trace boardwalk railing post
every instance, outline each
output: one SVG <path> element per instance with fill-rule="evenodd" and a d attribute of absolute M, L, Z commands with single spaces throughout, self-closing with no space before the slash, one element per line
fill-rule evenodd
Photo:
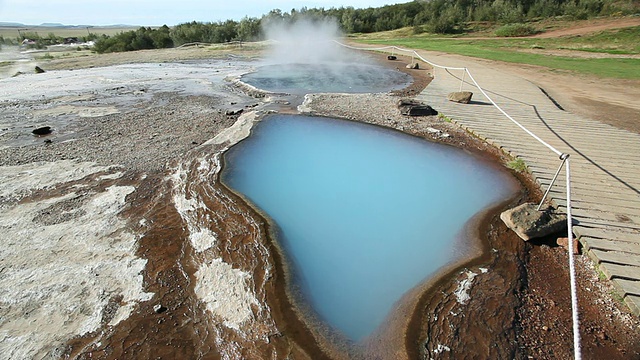
<path fill-rule="evenodd" d="M 569 155 L 564 153 L 559 157 L 562 161 L 554 176 L 545 193 L 537 208 L 537 211 L 540 211 L 541 208 L 556 180 L 560 173 L 562 168 L 567 160 Z"/>
<path fill-rule="evenodd" d="M 569 260 L 570 281 L 571 289 L 572 311 L 574 347 L 574 360 L 581 360 L 580 335 L 577 294 L 575 272 L 573 245 L 573 229 L 572 222 L 571 199 L 571 187 L 570 164 L 569 155 L 566 155 L 566 192 L 567 210 L 566 208 L 567 217 Z"/>

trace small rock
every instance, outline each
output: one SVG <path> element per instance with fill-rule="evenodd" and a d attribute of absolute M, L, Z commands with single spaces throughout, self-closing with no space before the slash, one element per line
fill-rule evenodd
<path fill-rule="evenodd" d="M 569 239 L 566 237 L 562 237 L 557 239 L 557 245 L 561 246 L 567 250 L 569 250 L 569 246 L 568 245 Z M 579 253 L 578 240 L 575 238 L 573 238 L 573 247 L 572 245 L 573 254 L 577 254 Z"/>
<path fill-rule="evenodd" d="M 153 308 L 154 312 L 159 314 L 164 312 L 167 311 L 167 308 L 159 304 L 155 304 Z"/>
<path fill-rule="evenodd" d="M 40 136 L 43 135 L 47 135 L 51 133 L 52 132 L 52 128 L 49 126 L 45 126 L 43 127 L 37 128 L 32 131 L 33 134 L 36 135 Z"/>
<path fill-rule="evenodd" d="M 35 73 L 40 74 L 40 73 L 44 73 L 45 71 L 41 68 L 39 66 L 35 66 Z"/>
<path fill-rule="evenodd" d="M 471 100 L 473 93 L 468 91 L 463 91 L 459 92 L 453 92 L 448 94 L 447 99 L 451 101 L 461 103 L 468 104 Z"/>
<path fill-rule="evenodd" d="M 235 110 L 227 110 L 225 114 L 228 116 L 233 116 L 241 114 L 244 110 L 245 109 L 239 109 Z"/>
<path fill-rule="evenodd" d="M 47 145 L 52 143 L 52 140 L 51 139 L 48 139 L 44 140 L 44 143 L 47 144 Z"/>
<path fill-rule="evenodd" d="M 389 60 L 397 60 L 397 57 L 393 55 L 388 55 L 387 58 Z"/>
<path fill-rule="evenodd" d="M 398 103 L 398 107 L 402 115 L 413 116 L 425 116 L 436 115 L 439 113 L 430 106 L 414 100 L 405 99 L 401 99 Z"/>
<path fill-rule="evenodd" d="M 550 327 L 545 326 L 542 326 L 542 330 L 547 331 L 551 330 L 548 328 Z"/>
<path fill-rule="evenodd" d="M 419 69 L 419 63 L 415 62 L 417 63 L 413 63 L 406 65 L 407 70 L 408 69 Z"/>

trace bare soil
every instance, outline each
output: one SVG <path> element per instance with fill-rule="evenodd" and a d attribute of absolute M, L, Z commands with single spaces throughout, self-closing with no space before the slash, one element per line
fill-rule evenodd
<path fill-rule="evenodd" d="M 553 38 L 567 36 L 579 36 L 607 30 L 611 30 L 628 27 L 640 26 L 640 18 L 636 17 L 625 17 L 621 18 L 607 17 L 578 21 L 572 21 L 564 23 L 555 21 L 552 23 L 552 27 L 548 28 L 545 32 L 532 36 L 535 38 Z"/>

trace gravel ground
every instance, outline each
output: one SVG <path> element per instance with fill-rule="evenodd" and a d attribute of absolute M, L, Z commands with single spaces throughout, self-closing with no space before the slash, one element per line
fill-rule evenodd
<path fill-rule="evenodd" d="M 162 171 L 171 160 L 178 159 L 187 152 L 213 137 L 220 131 L 230 126 L 235 122 L 237 115 L 228 116 L 220 104 L 224 105 L 224 99 L 214 96 L 191 96 L 183 97 L 168 93 L 162 93 L 154 96 L 151 101 L 137 104 L 125 113 L 108 115 L 94 118 L 79 118 L 67 126 L 72 134 L 59 140 L 53 135 L 34 139 L 35 145 L 18 147 L 10 147 L 0 150 L 0 166 L 24 164 L 39 161 L 54 161 L 68 159 L 91 161 L 105 165 L 118 165 L 128 170 L 151 171 Z"/>

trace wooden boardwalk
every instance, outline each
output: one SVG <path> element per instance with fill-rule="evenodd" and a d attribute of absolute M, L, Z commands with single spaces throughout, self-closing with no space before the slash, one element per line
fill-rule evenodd
<path fill-rule="evenodd" d="M 561 110 L 540 88 L 525 79 L 490 68 L 488 64 L 458 57 L 425 52 L 421 56 L 437 64 L 456 67 L 467 67 L 476 80 L 493 100 L 517 121 L 558 150 L 570 154 L 572 185 L 572 212 L 575 225 L 574 232 L 583 245 L 583 250 L 598 264 L 600 269 L 613 283 L 626 303 L 636 315 L 640 315 L 640 135 L 626 131 Z M 524 160 L 537 181 L 544 189 L 548 187 L 561 162 L 557 155 L 528 135 L 497 110 L 467 79 L 462 90 L 474 92 L 472 104 L 458 104 L 445 99 L 448 93 L 460 90 L 462 71 L 435 69 L 435 80 L 417 97 L 482 139 Z M 550 194 L 552 200 L 562 211 L 566 210 L 566 182 L 564 168 Z"/>

